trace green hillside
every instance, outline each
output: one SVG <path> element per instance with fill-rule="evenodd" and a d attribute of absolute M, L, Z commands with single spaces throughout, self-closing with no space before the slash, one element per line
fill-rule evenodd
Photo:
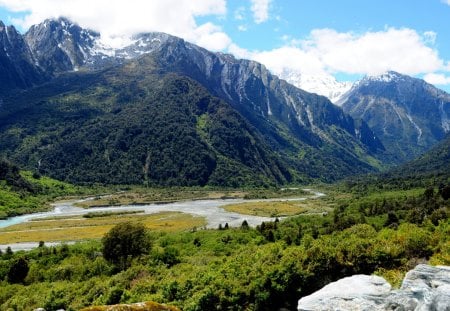
<path fill-rule="evenodd" d="M 51 179 L 47 177 L 43 177 L 29 172 L 21 172 L 18 167 L 3 159 L 0 159 L 0 219 L 13 216 L 29 213 L 47 210 L 49 208 L 48 201 L 59 196 L 74 194 L 80 190 L 68 184 Z"/>
<path fill-rule="evenodd" d="M 30 168 L 38 167 L 40 173 L 62 180 L 78 183 L 100 182 L 109 184 L 202 185 L 206 184 L 228 186 L 276 184 L 290 182 L 292 178 L 286 164 L 281 161 L 263 140 L 256 130 L 231 107 L 218 99 L 211 96 L 195 82 L 187 78 L 173 74 L 162 74 L 152 71 L 153 65 L 150 58 L 144 66 L 137 68 L 135 63 L 93 74 L 70 74 L 51 83 L 8 99 L 11 104 L 0 111 L 0 140 L 2 144 L 1 153 L 10 157 L 15 161 Z"/>

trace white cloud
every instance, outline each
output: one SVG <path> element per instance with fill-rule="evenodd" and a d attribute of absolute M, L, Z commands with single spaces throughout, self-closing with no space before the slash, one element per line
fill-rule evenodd
<path fill-rule="evenodd" d="M 219 27 L 211 23 L 206 23 L 196 28 L 191 36 L 193 40 L 197 44 L 210 50 L 219 51 L 226 49 L 231 43 L 231 39 L 225 33 L 221 32 Z"/>
<path fill-rule="evenodd" d="M 437 36 L 437 33 L 436 33 L 432 31 L 427 31 L 422 35 L 424 35 L 424 39 L 426 43 L 433 44 L 435 44 Z"/>
<path fill-rule="evenodd" d="M 274 74 L 281 74 L 284 70 L 297 71 L 306 74 L 321 74 L 325 73 L 323 64 L 317 56 L 313 54 L 295 47 L 286 46 L 269 51 L 252 53 L 251 58 L 266 65 Z"/>
<path fill-rule="evenodd" d="M 425 33 L 421 35 L 412 29 L 403 29 L 389 28 L 382 31 L 357 34 L 350 32 L 342 33 L 332 29 L 317 29 L 312 31 L 306 40 L 297 40 L 287 37 L 283 38 L 290 41 L 283 47 L 268 51 L 251 53 L 251 58 L 263 63 L 274 73 L 279 74 L 285 70 L 296 70 L 301 73 L 312 75 L 321 75 L 325 73 L 364 74 L 378 74 L 390 70 L 406 74 L 414 75 L 434 72 L 440 70 L 445 70 L 444 61 L 440 59 L 437 51 L 429 46 L 430 39 L 434 37 L 434 33 Z"/>
<path fill-rule="evenodd" d="M 239 31 L 244 32 L 248 30 L 248 27 L 245 25 L 239 25 L 238 28 Z"/>
<path fill-rule="evenodd" d="M 429 73 L 424 76 L 424 80 L 427 82 L 431 84 L 438 85 L 450 85 L 450 76 L 447 76 L 443 74 Z"/>
<path fill-rule="evenodd" d="M 228 48 L 228 52 L 235 56 L 236 58 L 247 59 L 253 59 L 254 53 L 251 52 L 245 49 L 240 47 L 237 45 L 233 43 L 231 44 L 230 44 Z"/>
<path fill-rule="evenodd" d="M 269 16 L 269 9 L 271 0 L 251 0 L 252 5 L 251 6 L 251 10 L 253 13 L 255 23 L 259 24 L 264 22 L 268 20 Z"/>
<path fill-rule="evenodd" d="M 114 37 L 129 36 L 140 32 L 159 31 L 182 37 L 210 49 L 222 48 L 231 42 L 230 38 L 217 26 L 209 24 L 197 25 L 195 18 L 199 16 L 216 15 L 222 16 L 226 14 L 226 0 L 127 0 L 79 0 L 75 1 L 71 0 L 0 0 L 0 5 L 12 11 L 26 13 L 25 17 L 19 21 L 22 26 L 26 28 L 34 24 L 40 23 L 47 18 L 55 18 L 64 16 L 76 22 L 82 26 L 99 32 L 106 37 Z"/>
<path fill-rule="evenodd" d="M 311 38 L 304 44 L 304 48 L 308 51 L 318 55 L 328 70 L 355 74 L 377 74 L 389 70 L 393 70 L 412 75 L 427 72 L 432 72 L 443 67 L 443 62 L 439 57 L 437 51 L 424 44 L 426 40 L 415 31 L 410 29 L 400 29 L 390 28 L 386 30 L 378 32 L 368 32 L 362 35 L 356 35 L 352 33 L 339 33 L 334 30 L 328 29 L 314 30 L 311 34 Z"/>

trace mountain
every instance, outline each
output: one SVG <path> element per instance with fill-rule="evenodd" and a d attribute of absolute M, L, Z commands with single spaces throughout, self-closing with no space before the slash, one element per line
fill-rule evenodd
<path fill-rule="evenodd" d="M 206 184 L 234 186 L 243 185 L 261 185 L 275 182 L 284 183 L 290 180 L 290 174 L 286 167 L 274 154 L 256 131 L 227 104 L 213 97 L 196 82 L 188 78 L 175 75 L 153 72 L 153 58 L 148 56 L 121 67 L 114 67 L 101 72 L 89 73 L 74 73 L 58 77 L 49 83 L 11 97 L 9 102 L 15 108 L 0 114 L 2 128 L 0 138 L 6 148 L 13 151 L 13 158 L 21 163 L 37 166 L 40 172 L 59 179 L 79 183 L 94 182 L 129 184 L 147 183 L 154 185 L 202 185 Z"/>
<path fill-rule="evenodd" d="M 62 72 L 75 70 L 79 67 L 83 66 L 87 58 L 96 39 L 100 37 L 98 33 L 83 29 L 77 25 L 64 18 L 56 20 L 47 20 L 43 23 L 38 25 L 32 25 L 25 35 L 24 38 L 29 47 L 38 67 L 47 73 L 51 75 Z"/>
<path fill-rule="evenodd" d="M 388 172 L 386 176 L 392 178 L 396 177 L 397 178 L 422 179 L 432 178 L 447 183 L 450 177 L 450 133 L 440 142 L 427 152 L 418 158 Z"/>
<path fill-rule="evenodd" d="M 398 164 L 413 159 L 426 151 L 442 139 L 450 130 L 450 95 L 419 79 L 414 78 L 391 71 L 378 76 L 369 76 L 354 84 L 351 90 L 342 97 L 338 103 L 348 113 L 354 118 L 364 120 L 381 140 L 386 149 L 384 160 L 390 163 Z"/>
<path fill-rule="evenodd" d="M 8 94 L 0 108 L 0 153 L 29 168 L 35 168 L 54 177 L 75 182 L 144 183 L 167 185 L 256 185 L 307 180 L 312 178 L 330 181 L 346 176 L 371 171 L 381 166 L 374 156 L 383 150 L 383 146 L 365 122 L 357 122 L 324 97 L 305 92 L 274 76 L 262 65 L 256 62 L 236 59 L 231 55 L 211 52 L 178 38 L 163 33 L 148 33 L 135 36 L 124 46 L 116 48 L 106 45 L 98 34 L 75 25 L 62 18 L 33 26 L 24 36 L 38 68 L 51 78 L 48 82 L 19 93 Z"/>
<path fill-rule="evenodd" d="M 45 79 L 42 71 L 35 66 L 35 61 L 29 48 L 24 39 L 13 26 L 5 26 L 0 20 L 0 94 L 11 89 L 24 88 L 30 87 L 36 84 L 42 83 Z"/>
<path fill-rule="evenodd" d="M 301 74 L 297 72 L 289 70 L 284 70 L 279 76 L 283 79 L 295 86 L 306 91 L 327 97 L 330 101 L 334 103 L 338 103 L 343 95 L 350 90 L 353 84 L 352 82 L 340 82 L 336 80 L 333 76 L 329 75 L 311 75 Z"/>

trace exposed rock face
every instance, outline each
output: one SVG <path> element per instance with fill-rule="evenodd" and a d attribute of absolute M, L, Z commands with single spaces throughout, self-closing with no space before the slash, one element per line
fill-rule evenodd
<path fill-rule="evenodd" d="M 35 61 L 28 46 L 22 37 L 13 26 L 5 26 L 0 20 L 0 92 L 6 90 L 29 87 L 44 81 L 44 77 L 38 68 L 35 67 L 34 63 Z"/>
<path fill-rule="evenodd" d="M 344 95 L 338 103 L 349 114 L 354 118 L 364 120 L 381 140 L 386 149 L 386 161 L 393 163 L 400 163 L 415 158 L 443 139 L 446 134 L 450 132 L 450 94 L 438 89 L 422 80 L 414 78 L 394 72 L 388 72 L 378 76 L 369 76 L 354 84 L 351 90 Z"/>
<path fill-rule="evenodd" d="M 442 266 L 434 267 L 427 265 L 418 265 L 415 269 L 408 272 L 399 290 L 391 290 L 391 286 L 382 278 L 377 276 L 357 275 L 345 278 L 329 284 L 320 290 L 299 300 L 298 307 L 299 311 L 351 310 L 360 311 L 386 310 L 419 311 L 433 310 L 446 311 L 450 310 L 450 267 L 446 267 Z"/>
<path fill-rule="evenodd" d="M 18 35 L 29 62 L 49 83 L 36 88 L 28 88 L 40 83 L 16 83 L 18 87 L 28 90 L 5 103 L 0 102 L 5 111 L 7 105 L 15 108 L 8 110 L 1 121 L 0 132 L 5 132 L 6 122 L 17 121 L 12 115 L 20 115 L 22 119 L 30 116 L 17 109 L 24 102 L 41 114 L 42 110 L 35 104 L 31 105 L 29 98 L 36 98 L 52 89 L 51 97 L 70 91 L 77 96 L 95 83 L 99 85 L 95 92 L 110 86 L 112 81 L 105 79 L 112 72 L 123 71 L 137 81 L 142 81 L 151 74 L 186 76 L 201 84 L 210 94 L 221 99 L 243 116 L 252 128 L 260 134 L 271 149 L 303 180 L 311 178 L 332 181 L 351 175 L 375 171 L 381 166 L 377 156 L 384 153 L 384 146 L 364 121 L 356 121 L 324 97 L 301 90 L 272 74 L 261 64 L 253 61 L 237 59 L 227 54 L 210 52 L 185 40 L 162 33 L 139 34 L 114 47 L 97 33 L 79 26 L 64 18 L 48 20 L 32 27 L 24 36 Z M 123 83 L 119 90 L 130 89 L 119 98 L 120 103 L 130 103 L 130 94 L 137 94 L 135 81 L 124 79 L 125 75 L 120 74 L 114 81 Z M 10 33 L 2 35 L 4 27 L 0 23 L 0 69 L 9 67 L 13 53 L 6 53 L 3 61 L 1 50 L 2 42 L 13 37 Z M 84 108 L 97 116 L 99 112 L 76 103 L 79 115 L 86 116 Z M 26 155 L 17 162 L 27 165 L 33 165 Z M 47 96 L 36 102 L 40 105 L 51 98 Z M 115 102 L 117 98 L 111 98 L 107 105 Z M 1 72 L 15 72 L 12 68 Z M 254 158 L 253 154 L 248 153 L 247 158 Z M 259 145 L 253 142 L 242 145 Z M 114 89 L 109 94 L 115 94 L 118 90 Z M 53 103 L 50 109 L 56 109 Z M 75 84 L 81 87 L 74 88 Z"/>

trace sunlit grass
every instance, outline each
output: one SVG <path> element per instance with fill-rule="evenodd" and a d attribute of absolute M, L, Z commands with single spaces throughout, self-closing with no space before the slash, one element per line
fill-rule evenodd
<path fill-rule="evenodd" d="M 196 217 L 192 215 L 176 212 L 161 212 L 161 213 L 141 215 L 117 215 L 105 217 L 87 218 L 80 217 L 76 218 L 57 219 L 33 221 L 27 222 L 1 229 L 0 230 L 0 244 L 42 241 L 46 242 L 57 241 L 70 241 L 100 238 L 116 224 L 127 221 L 143 223 L 148 229 L 156 231 L 172 232 L 189 230 L 195 227 L 202 227 L 206 225 L 205 219 L 201 217 Z"/>
<path fill-rule="evenodd" d="M 291 216 L 308 213 L 319 213 L 328 212 L 332 209 L 323 200 L 315 199 L 317 200 L 295 201 L 281 201 L 259 202 L 249 202 L 227 205 L 222 208 L 228 211 L 248 215 L 266 217 L 280 217 Z"/>

